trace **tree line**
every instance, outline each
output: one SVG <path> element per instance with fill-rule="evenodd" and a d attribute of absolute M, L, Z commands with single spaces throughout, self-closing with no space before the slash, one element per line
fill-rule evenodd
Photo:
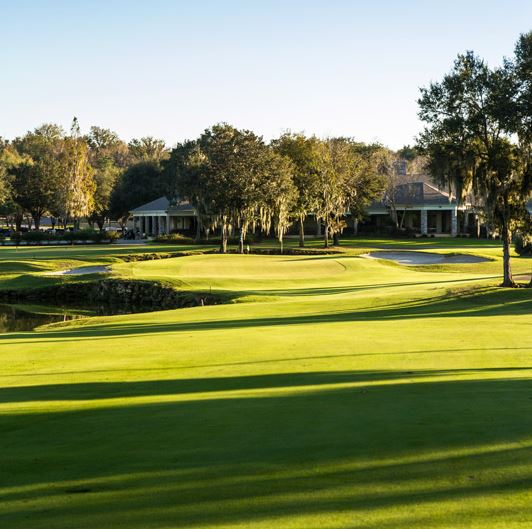
<path fill-rule="evenodd" d="M 0 212 L 13 227 L 16 232 L 20 232 L 23 222 L 39 231 L 42 216 L 51 215 L 52 227 L 59 226 L 66 228 L 68 223 L 73 223 L 75 228 L 79 228 L 80 219 L 86 218 L 91 225 L 97 225 L 101 230 L 106 219 L 123 217 L 127 212 L 121 209 L 124 205 L 120 193 L 120 186 L 127 172 L 136 166 L 144 164 L 158 165 L 168 154 L 164 141 L 148 137 L 132 140 L 127 144 L 110 130 L 94 126 L 86 136 L 81 134 L 78 122 L 75 117 L 68 134 L 57 124 L 45 124 L 11 141 L 0 138 Z M 147 188 L 152 189 L 158 182 L 145 181 Z M 145 191 L 138 196 L 139 201 L 146 195 Z"/>
<path fill-rule="evenodd" d="M 530 234 L 530 217 L 525 208 L 531 193 L 532 113 L 532 32 L 520 36 L 513 57 L 493 69 L 471 51 L 458 56 L 450 73 L 421 91 L 419 116 L 425 126 L 415 147 L 394 152 L 379 144 L 366 144 L 344 137 L 324 139 L 299 133 L 286 133 L 269 142 L 249 130 L 241 130 L 224 123 L 211 126 L 197 139 L 185 141 L 168 150 L 163 140 L 147 137 L 125 143 L 111 130 L 93 126 L 87 135 L 82 135 L 76 118 L 68 134 L 58 125 L 46 124 L 12 141 L 0 140 L 0 210 L 19 232 L 24 219 L 38 230 L 42 216 L 50 215 L 65 227 L 71 221 L 77 227 L 82 217 L 101 229 L 106 218 L 127 220 L 130 209 L 164 195 L 173 200 L 187 199 L 197 211 L 197 239 L 217 228 L 221 235 L 220 251 L 226 252 L 229 233 L 238 233 L 239 249 L 243 253 L 246 234 L 251 230 L 275 235 L 282 247 L 284 235 L 292 223 L 298 226 L 300 246 L 304 245 L 304 222 L 309 215 L 315 216 L 324 229 L 324 246 L 335 243 L 345 227 L 346 213 L 354 220 L 363 218 L 366 207 L 373 199 L 380 199 L 386 205 L 396 226 L 400 227 L 395 191 L 398 183 L 398 160 L 422 159 L 423 168 L 461 202 L 468 198 L 486 223 L 500 234 L 503 244 L 505 286 L 514 286 L 510 263 L 510 243 L 515 230 Z"/>
<path fill-rule="evenodd" d="M 0 175 L 3 190 L 1 211 L 19 232 L 24 220 L 38 230 L 43 215 L 51 215 L 54 222 L 64 227 L 70 222 L 77 226 L 83 217 L 101 229 L 108 218 L 125 220 L 134 207 L 164 195 L 172 201 L 183 199 L 190 201 L 197 211 L 197 239 L 216 229 L 221 233 L 221 251 L 226 252 L 229 233 L 238 233 L 241 252 L 249 230 L 275 235 L 282 246 L 285 233 L 294 221 L 299 224 L 300 246 L 304 245 L 304 221 L 311 213 L 324 225 L 324 245 L 336 240 L 344 228 L 347 211 L 354 218 L 361 219 L 366 206 L 381 193 L 386 176 L 392 171 L 397 154 L 379 144 L 365 144 L 349 138 L 320 138 L 299 133 L 286 133 L 268 143 L 252 131 L 241 130 L 224 123 L 209 128 L 199 138 L 181 143 L 171 150 L 166 148 L 163 141 L 148 137 L 126 143 L 110 130 L 92 126 L 87 136 L 80 133 L 78 122 L 75 118 L 68 134 L 57 125 L 45 124 L 10 142 L 3 140 L 0 145 Z"/>

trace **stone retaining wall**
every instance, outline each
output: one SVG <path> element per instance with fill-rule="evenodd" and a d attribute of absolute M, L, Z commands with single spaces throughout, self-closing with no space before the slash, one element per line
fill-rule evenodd
<path fill-rule="evenodd" d="M 156 282 L 113 279 L 106 279 L 101 281 L 69 283 L 28 290 L 8 290 L 0 291 L 0 300 L 8 303 L 25 302 L 38 302 L 62 305 L 75 304 L 90 304 L 129 305 L 142 306 L 156 310 L 179 308 L 221 303 L 221 299 L 209 293 L 188 292 L 178 291 L 171 287 Z"/>

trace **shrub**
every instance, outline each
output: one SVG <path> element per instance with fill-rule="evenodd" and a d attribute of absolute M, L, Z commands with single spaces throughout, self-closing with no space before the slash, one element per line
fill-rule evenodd
<path fill-rule="evenodd" d="M 160 235 L 155 238 L 155 241 L 159 243 L 178 244 L 191 244 L 194 242 L 192 238 L 184 235 L 180 233 L 171 233 L 166 235 Z"/>
<path fill-rule="evenodd" d="M 103 239 L 104 239 L 112 243 L 120 238 L 120 234 L 116 231 L 108 231 L 103 234 Z"/>
<path fill-rule="evenodd" d="M 532 236 L 522 233 L 518 233 L 515 237 L 514 244 L 516 253 L 521 256 L 532 256 Z"/>
<path fill-rule="evenodd" d="M 50 240 L 51 237 L 53 237 L 52 235 L 45 232 L 39 231 L 29 231 L 21 234 L 20 236 L 20 240 L 30 243 L 41 243 Z"/>
<path fill-rule="evenodd" d="M 72 242 L 76 241 L 80 241 L 87 242 L 87 241 L 100 242 L 106 240 L 107 236 L 105 232 L 101 232 L 90 228 L 88 229 L 84 229 L 73 231 L 69 231 L 65 232 L 62 238 L 66 241 Z"/>

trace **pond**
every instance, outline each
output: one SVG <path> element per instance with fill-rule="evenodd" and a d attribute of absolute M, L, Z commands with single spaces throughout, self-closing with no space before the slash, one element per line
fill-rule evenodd
<path fill-rule="evenodd" d="M 56 309 L 47 313 L 44 307 L 28 306 L 28 310 L 22 305 L 12 305 L 0 304 L 0 333 L 17 332 L 31 331 L 38 326 L 57 322 L 61 322 L 83 317 L 82 315 L 73 314 L 71 311 L 63 311 Z"/>
<path fill-rule="evenodd" d="M 113 305 L 107 304 L 87 306 L 83 308 L 51 306 L 44 306 L 25 304 L 18 304 L 14 305 L 6 304 L 0 304 L 0 334 L 12 332 L 24 332 L 31 331 L 40 326 L 53 323 L 62 322 L 93 316 L 103 316 L 147 312 L 154 311 L 153 307 L 140 306 L 134 305 Z"/>

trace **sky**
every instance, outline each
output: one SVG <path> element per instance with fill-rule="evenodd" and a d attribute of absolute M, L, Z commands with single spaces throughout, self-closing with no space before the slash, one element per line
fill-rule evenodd
<path fill-rule="evenodd" d="M 92 124 L 112 129 L 125 140 L 150 135 L 164 139 L 169 146 L 198 135 L 209 126 L 222 121 L 257 132 L 268 140 L 288 130 L 327 136 L 349 136 L 363 142 L 378 141 L 395 149 L 413 143 L 422 126 L 417 117 L 418 90 L 448 73 L 457 54 L 472 49 L 491 65 L 499 64 L 504 56 L 511 56 L 519 34 L 532 29 L 532 1 L 528 0 L 395 0 L 283 0 L 61 0 L 0 0 L 0 136 L 11 139 L 45 122 L 59 123 L 67 128 L 75 115 L 86 132 Z"/>

